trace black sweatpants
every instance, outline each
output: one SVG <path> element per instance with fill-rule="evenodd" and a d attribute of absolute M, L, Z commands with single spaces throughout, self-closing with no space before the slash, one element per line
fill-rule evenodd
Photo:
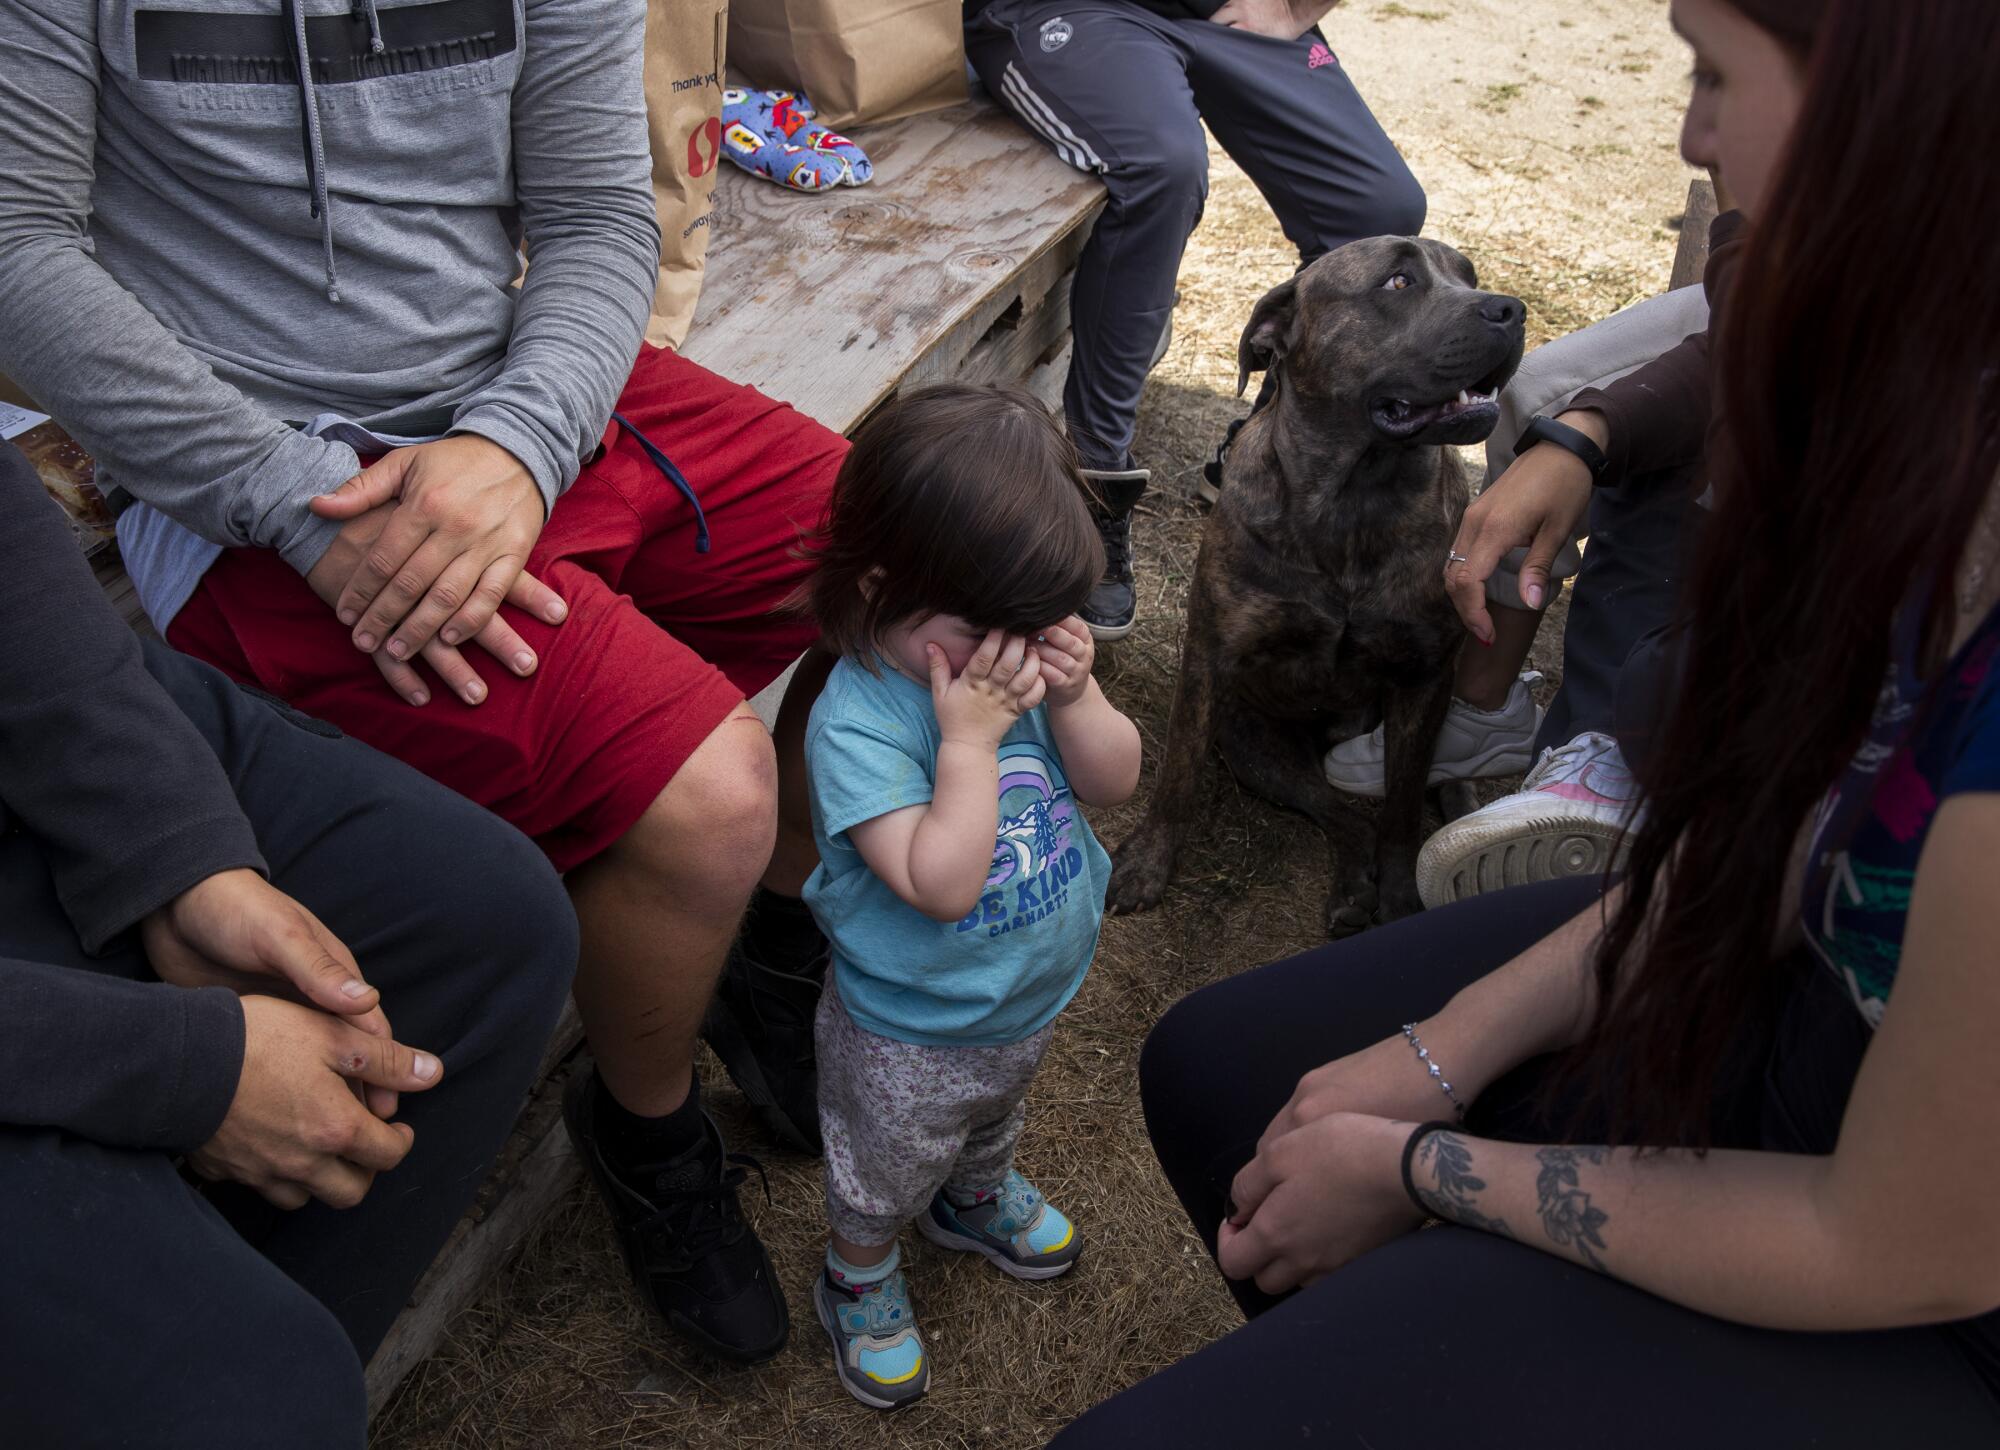
<path fill-rule="evenodd" d="M 1288 42 L 1194 18 L 1170 19 L 1125 0 L 995 0 L 966 19 L 966 50 L 986 89 L 1069 164 L 1101 175 L 1110 197 L 1078 264 L 1070 301 L 1074 348 L 1065 397 L 1066 420 L 1088 467 L 1127 467 L 1137 409 L 1151 356 L 1168 321 L 1185 241 L 1201 216 L 1207 189 L 1207 151 L 1202 121 L 1263 194 L 1305 262 L 1358 237 L 1417 234 L 1425 218 L 1425 196 L 1318 30 Z"/>
<path fill-rule="evenodd" d="M 275 884 L 315 913 L 354 953 L 400 1040 L 438 1054 L 446 1070 L 438 1088 L 402 1095 L 400 1117 L 416 1131 L 412 1153 L 353 1209 L 280 1211 L 233 1184 L 197 1192 L 166 1155 L 111 1148 L 46 1129 L 0 1128 L 0 1443 L 25 1447 L 360 1447 L 366 1431 L 361 1369 L 470 1200 L 512 1124 L 566 993 L 578 950 L 575 918 L 560 884 L 536 847 L 495 817 L 403 766 L 159 646 L 148 646 L 147 665 L 214 748 L 255 831 Z M 134 930 L 96 960 L 81 953 L 35 841 L 18 833 L 0 836 L 0 956 L 152 979 Z"/>
<path fill-rule="evenodd" d="M 1619 488 L 1594 490 L 1587 519 L 1588 548 L 1573 583 L 1563 638 L 1563 679 L 1542 720 L 1534 745 L 1536 756 L 1590 730 L 1615 737 L 1628 764 L 1641 769 L 1671 693 L 1677 659 L 1673 626 L 1681 584 L 1708 511 L 1696 504 L 1697 468 L 1637 476 Z"/>
<path fill-rule="evenodd" d="M 1055 1440 L 1062 1450 L 1191 1446 L 1544 1446 L 1676 1450 L 1692 1447 L 1963 1447 L 2000 1445 L 2000 1397 L 1972 1368 L 1954 1328 L 1818 1335 L 1756 1329 L 1701 1315 L 1523 1244 L 1451 1225 L 1401 1237 L 1281 1301 L 1232 1284 L 1251 1319 L 1245 1327 L 1090 1411 Z M 1140 1069 L 1148 1125 L 1162 1166 L 1212 1253 L 1227 1187 L 1305 1071 L 1393 1034 L 1584 908 L 1599 883 L 1571 880 L 1480 896 L 1241 975 L 1191 995 L 1168 1012 L 1147 1042 Z M 1802 971 L 1791 1009 L 1718 1102 L 1717 1142 L 1827 1152 L 1867 1036 L 1858 1014 L 1824 973 Z M 1563 1136 L 1543 1115 L 1536 1062 L 1491 1087 L 1473 1111 L 1473 1130 L 1526 1142 Z"/>

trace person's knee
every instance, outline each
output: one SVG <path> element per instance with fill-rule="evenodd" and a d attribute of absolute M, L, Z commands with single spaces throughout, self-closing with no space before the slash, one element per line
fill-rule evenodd
<path fill-rule="evenodd" d="M 352 1450 L 365 1444 L 367 1436 L 367 1395 L 364 1371 L 348 1340 L 330 1314 L 317 1316 L 315 1333 L 302 1333 L 297 1341 L 300 1360 L 286 1375 L 265 1381 L 270 1396 L 264 1408 L 272 1426 L 270 1434 L 245 1439 L 246 1443 Z"/>
<path fill-rule="evenodd" d="M 220 1337 L 215 1344 L 215 1365 L 203 1393 L 211 1404 L 227 1404 L 228 1444 L 298 1447 L 302 1450 L 360 1450 L 367 1437 L 367 1396 L 364 1373 L 353 1346 L 337 1320 L 320 1302 L 288 1282 L 259 1310 L 252 1305 L 240 1323 L 240 1338 Z"/>
<path fill-rule="evenodd" d="M 1427 195 L 1412 173 L 1399 162 L 1383 176 L 1374 204 L 1378 222 L 1374 234 L 1413 237 L 1420 234 L 1427 217 Z"/>
<path fill-rule="evenodd" d="M 1144 154 L 1119 159 L 1107 179 L 1115 195 L 1122 192 L 1130 206 L 1155 214 L 1164 212 L 1187 213 L 1190 227 L 1205 203 L 1208 187 L 1208 161 L 1205 135 L 1198 124 L 1187 128 L 1169 127 L 1158 132 Z"/>
<path fill-rule="evenodd" d="M 578 958 L 578 926 L 569 896 L 547 857 L 523 833 L 482 809 L 472 808 L 451 829 L 461 886 L 450 898 L 450 937 L 462 962 L 492 962 L 496 975 L 509 986 L 507 996 L 531 1016 L 540 1016 L 542 1005 L 563 1000 Z"/>
<path fill-rule="evenodd" d="M 1157 1154 L 1173 1136 L 1173 1126 L 1185 1122 L 1181 1111 L 1191 1084 L 1199 1084 L 1214 1072 L 1211 1025 L 1205 1022 L 1197 1000 L 1199 993 L 1176 1002 L 1155 1024 L 1143 1043 L 1138 1066 L 1142 1108 Z"/>
<path fill-rule="evenodd" d="M 779 776 L 774 746 L 760 720 L 745 706 L 723 722 L 694 752 L 620 844 L 620 849 L 650 872 L 670 881 L 684 899 L 714 901 L 720 910 L 747 900 L 769 863 L 778 825 Z"/>

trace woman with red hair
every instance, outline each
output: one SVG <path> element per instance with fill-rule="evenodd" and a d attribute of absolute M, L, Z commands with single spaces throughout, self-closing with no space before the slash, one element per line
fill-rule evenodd
<path fill-rule="evenodd" d="M 1176 1005 L 1149 1039 L 1140 1076 L 1160 1162 L 1252 1322 L 1096 1409 L 1059 1437 L 1063 1447 L 1183 1445 L 1993 1446 L 2000 1440 L 2000 611 L 2000 286 L 1990 267 L 2000 204 L 2000 4 L 1974 0 L 1672 0 L 1673 23 L 1696 53 L 1683 154 L 1717 173 L 1751 218 L 1742 266 L 1716 329 L 1715 511 L 1687 590 L 1682 678 L 1643 781 L 1646 809 L 1622 882 L 1555 882 L 1480 897 L 1217 984 Z"/>

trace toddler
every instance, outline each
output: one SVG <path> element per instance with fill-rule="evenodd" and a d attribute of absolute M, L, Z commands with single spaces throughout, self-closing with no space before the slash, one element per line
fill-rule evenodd
<path fill-rule="evenodd" d="M 1062 1008 L 1079 988 L 1098 940 L 1109 862 L 1077 805 L 1114 806 L 1134 791 L 1141 761 L 1138 732 L 1092 679 L 1093 639 L 1076 614 L 1104 567 L 1073 447 L 1040 403 L 1013 391 L 949 385 L 898 398 L 859 431 L 835 487 L 809 601 L 838 663 L 812 712 L 805 749 L 819 862 L 804 894 L 833 948 L 831 980 L 815 1022 L 830 1245 L 813 1297 L 842 1385 L 866 1405 L 895 1409 L 925 1394 L 930 1371 L 900 1265 L 897 1235 L 910 1218 L 938 1246 L 981 1254 L 1018 1279 L 1050 1279 L 1073 1267 L 1081 1248 L 1073 1226 L 1012 1167 L 1027 1092 Z"/>

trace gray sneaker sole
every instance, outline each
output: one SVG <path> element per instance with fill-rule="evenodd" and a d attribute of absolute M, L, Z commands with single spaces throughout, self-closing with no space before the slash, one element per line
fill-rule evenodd
<path fill-rule="evenodd" d="M 1503 888 L 1553 880 L 1602 874 L 1623 858 L 1623 832 L 1616 826 L 1602 822 L 1555 817 L 1480 822 L 1477 813 L 1444 826 L 1426 843 L 1417 863 L 1417 887 L 1427 909 Z"/>
<path fill-rule="evenodd" d="M 812 1296 L 816 1316 L 830 1344 L 836 1378 L 852 1397 L 873 1409 L 895 1411 L 916 1403 L 928 1393 L 928 1376 L 921 1390 L 901 1400 L 891 1400 L 874 1395 L 850 1378 L 845 1360 L 845 1339 L 831 1319 L 828 1308 L 816 1287 Z"/>
<path fill-rule="evenodd" d="M 1129 636 L 1136 627 L 1136 618 L 1122 625 L 1110 626 L 1103 626 L 1086 621 L 1087 627 L 1096 642 L 1116 642 Z"/>
<path fill-rule="evenodd" d="M 952 1251 L 977 1253 L 987 1258 L 1008 1275 L 1021 1280 L 1042 1281 L 1061 1276 L 1073 1268 L 1080 1257 L 1081 1250 L 1067 1260 L 1051 1265 L 1023 1265 L 1004 1252 L 991 1246 L 983 1240 L 951 1232 L 935 1222 L 930 1212 L 926 1211 L 918 1216 L 916 1222 L 922 1236 L 939 1247 Z"/>

